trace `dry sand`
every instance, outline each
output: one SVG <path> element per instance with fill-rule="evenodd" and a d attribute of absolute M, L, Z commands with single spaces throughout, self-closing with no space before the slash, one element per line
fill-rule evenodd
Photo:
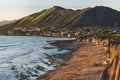
<path fill-rule="evenodd" d="M 53 71 L 49 71 L 49 72 L 39 77 L 37 80 L 99 80 L 100 75 L 103 71 L 105 67 L 106 66 L 102 64 L 103 60 L 103 58 L 105 51 L 102 45 L 85 45 L 83 46 L 72 54 L 72 56 L 68 61 L 64 63 L 65 64 L 58 67 L 54 70 Z"/>

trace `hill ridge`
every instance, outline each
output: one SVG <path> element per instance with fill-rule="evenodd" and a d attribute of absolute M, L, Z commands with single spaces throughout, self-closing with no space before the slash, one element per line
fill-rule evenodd
<path fill-rule="evenodd" d="M 82 9 L 72 10 L 74 9 L 66 9 L 62 7 L 58 6 L 53 6 L 52 8 L 46 9 L 40 12 L 35 13 L 22 18 L 11 24 L 8 24 L 0 27 L 0 30 L 2 30 L 6 33 L 7 31 L 12 30 L 15 28 L 19 27 L 24 28 L 37 27 L 41 29 L 43 30 L 41 31 L 52 30 L 56 30 L 54 29 L 60 30 L 64 28 L 68 30 L 72 30 L 77 28 L 93 26 L 99 26 L 97 25 L 106 26 L 119 26 L 120 24 L 120 12 L 111 8 L 103 6 L 97 6 L 92 8 L 90 7 Z"/>

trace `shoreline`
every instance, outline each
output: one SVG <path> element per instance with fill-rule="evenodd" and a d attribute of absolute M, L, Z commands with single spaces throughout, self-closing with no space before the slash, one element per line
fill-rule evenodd
<path fill-rule="evenodd" d="M 72 53 L 79 49 L 83 44 L 81 42 L 74 40 L 63 40 L 61 41 L 62 40 L 58 41 L 51 42 L 48 44 L 52 45 L 56 47 L 60 50 L 69 50 L 70 52 L 62 54 L 53 54 L 52 57 L 54 56 L 58 56 L 56 57 L 59 58 L 63 60 L 65 62 L 60 63 L 58 67 L 62 65 L 64 65 L 64 63 L 68 61 L 72 56 Z M 57 67 L 57 66 L 56 65 L 56 67 Z"/>
<path fill-rule="evenodd" d="M 74 80 L 72 79 L 77 80 L 79 79 L 84 80 L 98 80 L 100 76 L 100 75 L 103 71 L 106 65 L 105 66 L 102 62 L 104 53 L 105 53 L 105 51 L 102 45 L 91 45 L 87 44 L 89 45 L 84 45 L 78 49 L 74 52 L 70 53 L 72 54 L 70 58 L 65 62 L 56 68 L 55 70 L 49 71 L 45 74 L 40 76 L 40 77 L 35 80 Z M 94 62 L 94 60 L 97 56 L 97 58 Z M 88 52 L 90 53 L 92 54 L 88 54 Z M 94 59 L 91 58 L 94 57 Z M 86 61 L 83 61 L 84 60 Z M 92 61 L 89 61 L 90 60 Z M 89 62 L 91 63 L 88 63 Z"/>
<path fill-rule="evenodd" d="M 78 49 L 79 49 L 79 48 L 82 44 L 82 42 L 78 41 L 75 40 L 77 39 L 73 40 L 59 40 L 52 42 L 49 43 L 49 44 L 54 46 L 62 50 L 69 50 L 73 52 L 74 51 Z"/>
<path fill-rule="evenodd" d="M 47 74 L 48 72 L 53 71 L 58 67 L 63 66 L 61 65 L 65 65 L 65 62 L 69 61 L 72 56 L 72 53 L 79 49 L 82 45 L 82 43 L 78 41 L 74 40 L 64 40 L 60 41 L 62 40 L 56 40 L 58 41 L 49 42 L 49 44 L 56 47 L 60 50 L 67 50 L 71 51 L 63 54 L 51 54 L 53 55 L 44 54 L 48 57 L 46 57 L 49 61 L 51 64 L 49 65 L 54 65 L 55 69 L 51 70 L 50 70 L 44 74 L 43 75 Z M 40 76 L 42 76 L 41 74 Z"/>
<path fill-rule="evenodd" d="M 59 50 L 68 50 L 69 52 L 63 53 L 63 54 L 52 54 L 52 55 L 48 55 L 48 54 L 46 54 L 47 57 L 46 58 L 48 58 L 52 64 L 52 65 L 56 65 L 55 68 L 58 67 L 62 65 L 72 57 L 72 53 L 74 52 L 77 50 L 82 46 L 82 43 L 75 40 L 63 40 L 61 41 L 61 40 L 57 40 L 57 41 L 49 42 L 50 45 L 54 46 L 54 47 L 58 48 Z M 61 60 L 59 61 L 59 59 Z M 60 62 L 62 60 L 62 62 Z M 56 64 L 57 64 L 57 65 Z"/>

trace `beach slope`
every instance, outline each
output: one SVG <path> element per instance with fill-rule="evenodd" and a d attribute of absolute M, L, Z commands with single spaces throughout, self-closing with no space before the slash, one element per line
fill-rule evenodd
<path fill-rule="evenodd" d="M 66 62 L 62 65 L 58 67 L 54 70 L 53 71 L 49 71 L 48 73 L 41 76 L 36 80 L 99 80 L 100 75 L 103 71 L 105 67 L 106 66 L 102 63 L 103 61 L 103 56 L 105 52 L 105 50 L 103 46 L 101 45 L 92 45 L 88 44 L 90 45 L 84 45 L 79 49 L 73 53 L 71 58 Z"/>

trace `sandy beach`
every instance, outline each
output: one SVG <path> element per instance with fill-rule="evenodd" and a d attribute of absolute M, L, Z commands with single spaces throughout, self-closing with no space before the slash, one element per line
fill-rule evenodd
<path fill-rule="evenodd" d="M 105 65 L 101 62 L 103 62 L 103 58 L 105 51 L 103 46 L 101 45 L 93 45 L 88 44 L 84 45 L 74 52 L 72 54 L 70 59 L 60 66 L 55 69 L 56 70 L 50 71 L 47 73 L 39 77 L 37 80 L 99 80 L 100 75 L 103 71 L 105 67 Z"/>

